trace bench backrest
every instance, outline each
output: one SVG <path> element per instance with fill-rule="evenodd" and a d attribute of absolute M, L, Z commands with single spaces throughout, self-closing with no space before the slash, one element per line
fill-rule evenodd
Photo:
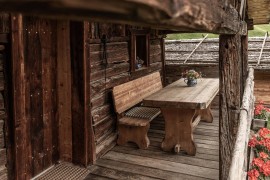
<path fill-rule="evenodd" d="M 120 114 L 121 113 L 122 113 L 128 109 L 139 103 L 146 97 L 156 92 L 161 89 L 162 89 L 162 84 L 160 74 L 159 72 L 156 72 L 145 76 L 128 82 L 114 87 L 113 90 L 113 95 L 115 111 Z"/>

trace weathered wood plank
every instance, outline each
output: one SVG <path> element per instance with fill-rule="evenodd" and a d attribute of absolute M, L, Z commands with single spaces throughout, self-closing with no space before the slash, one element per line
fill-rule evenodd
<path fill-rule="evenodd" d="M 24 61 L 25 59 L 23 51 L 24 50 L 23 37 L 23 19 L 21 15 L 15 14 L 12 17 L 12 23 L 11 21 L 12 29 L 12 44 L 13 42 L 12 51 L 12 81 L 12 85 L 13 89 L 12 94 L 13 99 L 16 99 L 16 103 L 13 103 L 13 118 L 14 123 L 9 137 L 11 138 L 11 133 L 14 133 L 14 145 L 10 144 L 11 146 L 9 150 L 9 157 L 8 168 L 9 170 L 13 169 L 15 171 L 9 171 L 9 177 L 16 179 L 30 179 L 32 174 L 31 169 L 32 163 L 32 156 L 31 151 L 29 122 L 27 118 L 28 116 L 25 111 L 26 107 L 26 93 L 25 95 L 26 84 L 24 76 L 26 72 L 25 67 Z M 11 156 L 15 155 L 15 157 Z"/>
<path fill-rule="evenodd" d="M 256 102 L 262 101 L 266 104 L 270 104 L 270 98 L 268 94 L 269 94 L 270 85 L 269 84 L 269 80 L 268 82 L 267 77 L 266 75 L 265 80 L 256 80 L 255 78 L 255 82 L 254 95 L 256 98 Z M 255 77 L 256 79 L 256 76 Z"/>
<path fill-rule="evenodd" d="M 109 104 L 106 104 L 95 109 L 91 111 L 92 115 L 93 125 L 95 125 L 104 118 L 109 115 L 112 115 L 113 111 L 111 110 L 113 109 L 112 105 L 108 103 Z"/>
<path fill-rule="evenodd" d="M 52 130 L 51 128 L 52 137 L 59 137 L 59 119 L 57 113 L 58 103 L 58 99 L 57 94 L 58 96 L 57 87 L 57 41 L 54 40 L 57 39 L 57 21 L 53 21 L 51 27 L 53 30 L 51 31 L 55 32 L 51 34 L 51 48 L 50 50 L 51 54 L 51 58 L 50 67 L 51 65 L 50 73 L 51 83 L 50 88 L 52 88 L 47 90 L 49 91 L 50 89 L 51 93 L 51 108 L 50 106 L 52 120 L 51 124 Z M 51 152 L 52 158 L 52 162 L 54 163 L 58 162 L 59 158 L 59 138 L 52 138 L 52 154 Z M 45 70 L 44 73 L 45 75 Z"/>
<path fill-rule="evenodd" d="M 162 88 L 161 77 L 160 79 L 160 74 L 161 73 L 158 72 L 151 74 L 142 78 L 137 79 L 121 85 L 117 86 L 113 88 L 113 95 L 115 108 L 116 112 L 121 113 L 135 105 L 140 102 L 146 97 Z"/>
<path fill-rule="evenodd" d="M 130 68 L 130 64 L 125 62 L 124 63 L 114 64 L 113 65 L 106 68 L 104 64 L 103 66 L 104 67 L 91 73 L 91 77 L 90 77 L 92 81 L 103 79 L 105 79 L 105 77 L 106 75 L 106 78 L 110 78 L 110 77 L 118 75 L 124 73 L 128 72 Z"/>
<path fill-rule="evenodd" d="M 155 151 L 146 149 L 146 150 L 139 149 L 135 149 L 135 151 L 133 147 L 125 147 L 115 146 L 111 151 L 127 154 L 127 156 L 131 154 L 131 155 L 135 155 L 139 156 L 152 158 L 157 160 L 164 160 L 177 163 L 186 164 L 202 167 L 206 167 L 214 169 L 218 169 L 219 162 L 205 159 L 200 159 L 195 156 L 177 155 L 172 153 L 168 153 L 160 150 L 159 151 Z"/>
<path fill-rule="evenodd" d="M 74 2 L 66 0 L 44 1 L 24 0 L 17 1 L 19 0 L 0 0 L 0 10 L 18 12 L 18 11 L 30 14 L 39 12 L 39 14 L 50 16 L 50 17 L 55 16 L 69 18 L 97 20 L 108 21 L 108 17 L 110 18 L 110 22 L 125 24 L 131 24 L 171 30 L 198 32 L 208 32 L 230 34 L 237 33 L 239 29 L 239 16 L 236 9 L 229 6 L 222 1 L 209 0 L 204 0 L 196 1 L 198 0 L 186 1 L 181 0 L 173 1 L 162 1 L 154 0 L 150 1 L 134 0 L 130 1 L 126 0 L 116 0 L 106 1 L 92 0 L 84 1 L 82 0 Z M 138 6 L 140 10 L 138 12 Z"/>
<path fill-rule="evenodd" d="M 45 47 L 50 48 L 50 47 L 46 45 L 50 45 L 49 37 L 42 37 L 45 31 L 41 31 L 47 23 L 41 19 L 24 16 L 23 18 L 24 24 L 23 29 L 29 29 L 28 31 L 24 31 L 24 45 L 30 48 L 25 48 L 24 54 L 25 56 L 25 63 L 26 77 L 24 77 L 28 80 L 26 83 L 26 112 L 30 121 L 28 122 L 31 128 L 30 131 L 31 136 L 32 160 L 33 164 L 30 169 L 33 176 L 39 173 L 43 170 L 44 156 L 40 156 L 44 153 L 43 144 L 45 139 L 44 136 L 44 126 L 46 119 L 43 119 L 43 103 L 42 72 L 42 60 L 47 58 L 45 53 L 47 52 L 42 50 L 43 46 L 45 42 Z"/>
<path fill-rule="evenodd" d="M 98 144 L 102 142 L 106 137 L 114 131 L 115 131 L 116 127 L 116 118 L 111 116 L 106 116 L 108 117 L 105 117 L 103 121 L 100 123 L 96 125 L 95 125 L 94 129 L 96 142 Z"/>
<path fill-rule="evenodd" d="M 218 170 L 207 168 L 194 166 L 185 164 L 186 165 L 183 164 L 161 160 L 158 161 L 154 159 L 147 157 L 136 156 L 134 155 L 125 156 L 125 154 L 111 151 L 102 158 L 111 160 L 124 162 L 129 163 L 133 163 L 138 165 L 142 165 L 163 170 L 174 172 L 201 177 L 206 177 L 210 179 L 216 179 L 218 176 Z"/>
<path fill-rule="evenodd" d="M 91 169 L 91 174 L 93 174 L 106 177 L 113 179 L 125 179 L 127 178 L 133 180 L 141 179 L 148 180 L 153 180 L 156 178 L 153 178 L 141 175 L 135 174 L 130 172 L 120 171 L 115 169 L 107 168 L 96 166 Z"/>
<path fill-rule="evenodd" d="M 105 140 L 96 146 L 96 151 L 97 157 L 101 155 L 102 154 L 104 154 L 104 150 L 106 152 L 110 150 L 114 145 L 115 147 L 116 142 L 115 144 L 117 136 L 115 133 L 111 133 Z"/>
<path fill-rule="evenodd" d="M 167 171 L 162 170 L 139 165 L 127 163 L 105 159 L 102 158 L 96 162 L 99 167 L 114 169 L 121 171 L 134 173 L 140 175 L 148 176 L 157 179 L 163 179 L 182 180 L 200 180 L 205 179 L 199 177 L 186 175 L 173 172 Z"/>
<path fill-rule="evenodd" d="M 109 89 L 113 87 L 124 83 L 129 81 L 130 75 L 129 77 L 129 73 L 122 73 L 122 74 L 108 78 L 106 78 L 96 81 L 90 83 L 91 86 L 90 91 L 90 96 L 92 97 L 96 97 L 94 96 L 101 94 L 99 93 L 103 93 L 106 89 Z"/>
<path fill-rule="evenodd" d="M 71 70 L 70 47 L 70 30 L 69 25 L 70 25 L 68 21 L 58 21 L 57 24 L 57 85 L 58 107 L 59 129 L 59 149 L 60 159 L 70 162 L 72 159 L 72 122 L 71 101 L 71 96 L 72 98 L 71 89 Z"/>
<path fill-rule="evenodd" d="M 204 78 L 200 80 L 199 80 L 198 84 L 194 87 L 187 87 L 183 79 L 177 81 L 167 86 L 161 90 L 145 98 L 143 102 L 146 106 L 158 107 L 167 108 L 171 108 L 194 109 L 206 109 L 210 104 L 218 92 L 219 88 L 218 79 L 210 78 Z"/>
<path fill-rule="evenodd" d="M 86 144 L 89 150 L 85 153 L 88 153 L 88 160 L 87 158 L 88 163 L 94 164 L 96 160 L 96 153 L 95 155 L 96 150 L 95 137 L 93 127 L 92 117 L 91 110 L 92 105 L 91 102 L 90 86 L 89 84 L 91 79 L 90 75 L 92 70 L 90 67 L 91 61 L 91 59 L 89 54 L 90 49 L 89 44 L 85 45 L 84 49 L 83 74 L 84 72 L 83 78 L 84 76 L 84 92 L 83 92 L 85 97 L 84 104 L 84 116 L 85 122 L 87 129 L 88 132 L 84 132 L 88 134 L 86 140 Z M 84 42 L 86 43 L 87 40 L 90 36 L 91 27 L 90 22 L 84 22 Z"/>
<path fill-rule="evenodd" d="M 90 174 L 85 178 L 83 179 L 86 180 L 111 180 L 111 178 L 103 177 L 98 175 Z"/>

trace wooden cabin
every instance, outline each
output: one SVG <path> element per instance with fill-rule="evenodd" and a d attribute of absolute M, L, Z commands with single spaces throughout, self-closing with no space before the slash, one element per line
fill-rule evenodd
<path fill-rule="evenodd" d="M 165 40 L 165 58 L 166 84 L 169 84 L 175 81 L 181 77 L 181 73 L 187 69 L 194 69 L 201 72 L 204 77 L 213 78 L 219 78 L 219 38 L 211 38 L 209 39 L 198 39 L 170 40 Z M 267 37 L 255 37 L 249 38 L 248 43 L 248 66 L 254 68 L 254 82 L 255 80 L 254 89 L 254 94 L 256 98 L 256 103 L 263 101 L 265 105 L 270 106 L 269 85 L 270 65 L 270 37 L 266 36 Z M 197 49 L 194 51 L 195 47 Z"/>
<path fill-rule="evenodd" d="M 243 98 L 244 92 L 252 92 L 252 69 L 248 78 L 247 29 L 261 22 L 256 20 L 257 16 L 249 16 L 248 1 L 223 0 L 219 1 L 191 0 L 164 1 L 114 0 L 107 1 L 87 0 L 82 0 L 71 2 L 67 0 L 44 1 L 12 0 L 0 0 L 0 39 L 0 100 L 1 124 L 0 136 L 1 140 L 0 155 L 0 177 L 7 179 L 29 179 L 44 173 L 51 172 L 51 179 L 55 178 L 60 170 L 54 168 L 57 164 L 70 163 L 64 167 L 68 171 L 61 171 L 63 177 L 70 177 L 77 173 L 68 173 L 82 170 L 81 174 L 88 174 L 88 179 L 141 177 L 164 178 L 191 178 L 234 179 L 241 176 L 248 168 L 245 158 L 247 151 L 247 141 L 241 141 L 241 146 L 235 142 L 248 137 L 245 130 L 249 127 L 241 124 L 243 118 L 242 105 L 250 112 L 252 111 L 253 96 Z M 160 160 L 159 156 L 165 156 L 172 164 L 165 163 L 166 167 L 176 166 L 173 173 L 161 165 L 157 171 L 152 165 L 155 161 L 146 161 L 147 157 L 141 159 L 141 164 L 147 171 L 137 166 L 137 170 L 145 174 L 141 176 L 131 171 L 135 166 L 130 166 L 131 159 L 126 159 L 126 165 L 122 162 L 112 163 L 117 154 L 112 151 L 109 155 L 113 167 L 130 168 L 130 170 L 108 170 L 104 169 L 105 164 L 109 164 L 102 157 L 116 145 L 117 132 L 116 130 L 117 118 L 113 107 L 112 88 L 116 86 L 147 75 L 153 72 L 160 72 L 164 86 L 166 78 L 165 59 L 165 46 L 164 39 L 166 34 L 177 32 L 208 32 L 220 34 L 219 43 L 219 110 L 216 110 L 216 122 L 210 129 L 214 127 L 213 139 L 215 139 L 214 157 L 215 161 L 210 165 L 216 167 L 209 173 L 210 168 L 200 167 L 202 161 L 196 168 L 200 174 L 196 176 L 192 175 L 192 167 L 176 164 L 184 160 L 173 161 L 169 154 L 156 153 L 156 162 Z M 162 131 L 156 139 L 156 145 L 162 137 Z M 188 176 L 184 171 L 178 172 L 181 168 L 189 170 Z M 185 160 L 197 162 L 196 158 Z M 139 154 L 145 152 L 134 149 Z M 158 121 L 154 126 L 161 127 Z M 239 132 L 245 132 L 243 137 Z M 252 113 L 244 116 L 251 117 Z M 249 100 L 242 103 L 242 99 Z M 128 151 L 135 151 L 129 147 Z"/>

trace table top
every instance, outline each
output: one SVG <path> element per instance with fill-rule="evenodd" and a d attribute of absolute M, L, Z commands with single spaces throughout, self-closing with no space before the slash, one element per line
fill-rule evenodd
<path fill-rule="evenodd" d="M 183 78 L 167 86 L 153 94 L 147 97 L 143 101 L 144 106 L 161 107 L 180 108 L 195 109 L 203 109 L 207 108 L 217 94 L 219 90 L 219 78 L 203 78 L 197 80 L 197 85 L 193 87 L 188 87 Z"/>

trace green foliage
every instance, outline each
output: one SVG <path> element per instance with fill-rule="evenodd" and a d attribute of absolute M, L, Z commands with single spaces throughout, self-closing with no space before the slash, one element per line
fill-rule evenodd
<path fill-rule="evenodd" d="M 267 128 L 270 129 L 270 115 L 268 118 L 267 124 Z"/>
<path fill-rule="evenodd" d="M 197 39 L 202 38 L 208 33 L 182 33 L 178 34 L 169 34 L 166 39 L 170 40 L 187 39 Z M 249 33 L 249 37 L 263 37 L 267 31 L 270 33 L 270 25 L 268 24 L 264 24 L 266 25 L 256 25 L 254 26 L 254 30 L 251 30 L 247 33 Z M 209 34 L 207 38 L 218 38 L 219 36 L 220 35 L 213 34 Z"/>
<path fill-rule="evenodd" d="M 249 37 L 261 37 L 266 35 L 264 34 L 268 31 L 270 34 L 270 25 L 268 24 L 266 25 L 256 25 L 254 26 L 254 30 L 251 30 L 247 33 L 249 33 Z"/>
<path fill-rule="evenodd" d="M 180 34 L 171 34 L 167 35 L 167 38 L 165 39 L 171 40 L 186 39 L 197 39 L 202 38 L 208 33 L 202 33 L 204 34 L 200 33 L 182 33 Z M 206 38 L 218 38 L 219 36 L 220 35 L 212 34 L 208 34 L 208 37 Z"/>

